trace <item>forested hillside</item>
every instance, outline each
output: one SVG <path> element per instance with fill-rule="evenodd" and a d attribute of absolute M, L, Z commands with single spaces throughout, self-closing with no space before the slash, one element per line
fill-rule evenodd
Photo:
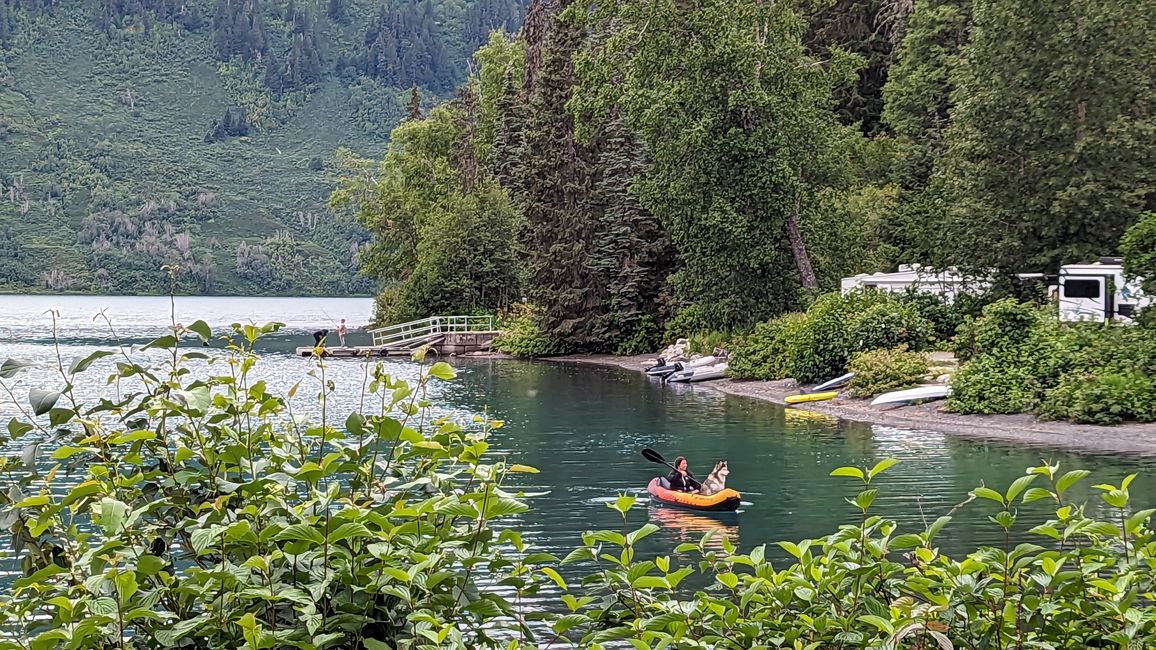
<path fill-rule="evenodd" d="M 351 159 L 334 204 L 351 206 L 376 237 L 367 252 L 371 273 L 394 284 L 380 297 L 382 320 L 529 303 L 518 330 L 534 353 L 571 349 L 634 351 L 655 349 L 664 333 L 743 332 L 762 320 L 803 308 L 847 274 L 895 269 L 899 263 L 921 263 L 1007 278 L 1119 253 L 1121 238 L 1156 202 L 1156 0 L 798 0 L 797 4 L 743 0 L 706 0 L 692 4 L 627 0 L 611 3 L 533 0 L 517 36 L 496 35 L 476 53 L 479 68 L 451 100 L 424 118 L 405 121 L 380 163 Z M 519 260 L 513 273 L 503 260 Z"/>
<path fill-rule="evenodd" d="M 168 289 L 163 264 L 181 265 L 181 292 L 227 294 L 337 294 L 373 292 L 376 282 L 357 273 L 368 233 L 350 217 L 329 212 L 325 203 L 335 183 L 335 151 L 343 146 L 368 157 L 383 154 L 389 134 L 414 98 L 430 106 L 466 78 L 468 56 L 496 29 L 517 30 L 524 12 L 524 0 L 0 0 L 0 290 L 154 292 Z"/>

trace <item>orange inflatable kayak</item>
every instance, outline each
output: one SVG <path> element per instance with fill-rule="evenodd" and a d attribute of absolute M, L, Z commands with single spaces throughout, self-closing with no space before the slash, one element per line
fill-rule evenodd
<path fill-rule="evenodd" d="M 662 487 L 660 478 L 656 477 L 649 484 L 647 490 L 651 497 L 663 503 L 697 510 L 712 511 L 734 511 L 740 506 L 740 494 L 735 490 L 728 488 L 709 496 L 671 490 Z"/>

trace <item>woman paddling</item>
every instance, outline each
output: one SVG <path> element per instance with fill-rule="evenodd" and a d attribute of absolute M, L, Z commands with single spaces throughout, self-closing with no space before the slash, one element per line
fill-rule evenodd
<path fill-rule="evenodd" d="M 674 460 L 674 466 L 676 469 L 671 471 L 666 478 L 670 486 L 669 489 L 677 491 L 688 492 L 692 492 L 698 490 L 702 485 L 695 480 L 688 470 L 688 463 L 685 457 L 679 456 Z"/>

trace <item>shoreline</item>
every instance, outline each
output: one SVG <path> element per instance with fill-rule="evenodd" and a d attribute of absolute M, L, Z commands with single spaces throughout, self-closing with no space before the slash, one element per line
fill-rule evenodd
<path fill-rule="evenodd" d="M 828 415 L 842 419 L 886 426 L 933 431 L 956 437 L 1103 454 L 1133 454 L 1156 458 L 1156 423 L 1143 424 L 1133 423 L 1110 426 L 1077 424 L 1060 421 L 1043 421 L 1030 414 L 1004 415 L 966 415 L 943 412 L 943 400 L 886 410 L 872 409 L 867 399 L 859 399 L 843 394 L 831 400 L 788 405 L 783 398 L 799 392 L 794 380 L 767 381 L 726 379 L 697 384 L 723 393 L 773 403 L 781 406 Z M 629 357 L 577 354 L 541 359 L 548 362 L 620 368 L 642 374 L 646 362 L 653 363 L 654 355 L 642 355 Z"/>

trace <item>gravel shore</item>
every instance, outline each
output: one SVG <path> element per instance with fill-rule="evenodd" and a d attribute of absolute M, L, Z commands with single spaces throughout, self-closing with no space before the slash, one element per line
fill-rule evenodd
<path fill-rule="evenodd" d="M 789 407 L 830 415 L 844 419 L 905 428 L 936 431 L 951 435 L 976 439 L 995 440 L 1044 447 L 1072 449 L 1093 453 L 1130 454 L 1156 457 L 1156 424 L 1126 424 L 1115 426 L 1084 425 L 1041 420 L 1029 414 L 1015 415 L 963 415 L 944 412 L 942 401 L 885 410 L 869 407 L 869 400 L 857 399 L 843 394 L 832 400 L 794 405 Z M 797 385 L 791 380 L 769 382 L 723 379 L 700 384 L 730 394 L 758 399 L 786 406 L 785 397 L 799 392 Z M 654 363 L 652 355 L 628 357 L 608 355 L 570 355 L 545 359 L 552 362 L 619 367 L 641 373 L 645 366 Z"/>

